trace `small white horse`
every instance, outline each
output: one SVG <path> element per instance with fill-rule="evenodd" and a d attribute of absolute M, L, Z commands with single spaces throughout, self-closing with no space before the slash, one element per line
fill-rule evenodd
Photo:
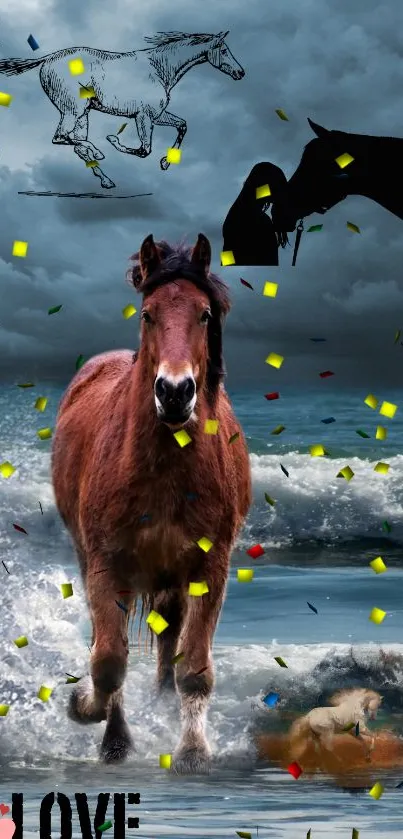
<path fill-rule="evenodd" d="M 368 761 L 374 746 L 374 738 L 366 724 L 367 717 L 374 720 L 382 701 L 383 697 L 375 691 L 364 689 L 340 690 L 329 699 L 330 705 L 336 707 L 319 707 L 312 710 L 307 714 L 295 721 L 291 727 L 289 737 L 292 759 L 298 761 L 304 754 L 308 746 L 309 742 L 313 742 L 316 750 L 321 747 L 326 751 L 332 751 L 333 737 L 338 733 L 345 731 L 354 736 L 364 744 L 369 739 L 369 745 L 366 756 Z M 357 722 L 360 726 L 356 735 Z"/>

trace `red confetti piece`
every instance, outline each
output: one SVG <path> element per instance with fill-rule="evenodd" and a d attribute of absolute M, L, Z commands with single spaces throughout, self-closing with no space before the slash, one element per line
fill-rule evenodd
<path fill-rule="evenodd" d="M 200 675 L 208 669 L 208 666 L 206 666 L 204 667 L 195 674 L 196 676 L 199 675 Z"/>
<path fill-rule="evenodd" d="M 293 762 L 287 767 L 287 771 L 296 779 L 298 779 L 302 773 L 303 770 L 301 768 L 297 762 Z"/>
<path fill-rule="evenodd" d="M 252 290 L 254 290 L 252 285 L 243 279 L 241 277 L 240 280 L 241 284 L 242 284 Z"/>
<path fill-rule="evenodd" d="M 278 393 L 280 392 L 270 392 L 272 393 L 265 394 L 265 398 L 270 401 L 273 400 L 279 399 L 280 394 Z"/>
<path fill-rule="evenodd" d="M 327 370 L 329 371 L 326 371 L 319 373 L 319 376 L 322 378 L 326 378 L 334 375 L 334 372 Z"/>
<path fill-rule="evenodd" d="M 25 534 L 28 535 L 27 531 L 22 527 L 17 524 L 14 523 L 13 526 L 16 531 L 17 529 L 17 531 Z"/>
<path fill-rule="evenodd" d="M 258 545 L 253 546 L 249 549 L 246 552 L 250 557 L 254 559 L 258 558 L 264 554 L 265 552 L 260 544 L 256 544 Z"/>
<path fill-rule="evenodd" d="M 1 805 L 0 803 L 0 811 L 2 815 L 2 816 L 6 814 L 10 811 L 10 808 L 2 803 Z"/>

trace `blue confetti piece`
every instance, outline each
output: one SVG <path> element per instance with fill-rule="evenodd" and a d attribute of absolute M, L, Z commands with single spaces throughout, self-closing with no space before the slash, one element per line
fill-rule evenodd
<path fill-rule="evenodd" d="M 334 417 L 329 417 L 322 420 L 320 421 L 325 424 L 329 424 L 334 422 L 336 421 Z"/>
<path fill-rule="evenodd" d="M 308 602 L 307 603 L 308 607 L 316 614 L 318 614 L 318 610 L 313 605 Z"/>
<path fill-rule="evenodd" d="M 28 37 L 27 41 L 32 50 L 34 51 L 38 49 L 39 49 L 39 45 L 35 39 L 32 35 L 32 34 Z"/>
<path fill-rule="evenodd" d="M 313 342 L 317 343 L 320 342 L 324 342 L 328 339 L 324 338 L 311 338 L 310 340 Z"/>
<path fill-rule="evenodd" d="M 396 787 L 396 789 L 402 788 L 403 786 L 403 781 L 399 783 Z"/>
<path fill-rule="evenodd" d="M 147 514 L 143 514 L 145 515 L 140 516 L 140 522 L 143 522 L 151 519 L 151 515 Z"/>
<path fill-rule="evenodd" d="M 122 603 L 118 601 L 115 600 L 116 605 L 120 608 L 126 613 L 128 612 L 128 610 L 126 606 Z"/>
<path fill-rule="evenodd" d="M 268 707 L 275 707 L 275 706 L 279 700 L 279 694 L 274 692 L 269 692 L 263 699 L 264 704 Z"/>
<path fill-rule="evenodd" d="M 199 497 L 197 493 L 187 493 L 185 497 L 189 500 L 193 501 L 198 499 Z"/>

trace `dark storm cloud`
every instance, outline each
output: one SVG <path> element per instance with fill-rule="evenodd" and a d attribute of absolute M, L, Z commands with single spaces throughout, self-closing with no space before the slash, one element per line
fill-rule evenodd
<path fill-rule="evenodd" d="M 158 163 L 175 137 L 171 129 L 155 127 L 152 154 L 145 161 L 115 152 L 105 135 L 116 132 L 124 119 L 92 113 L 89 137 L 106 156 L 101 168 L 117 183 L 116 194 L 154 193 L 148 198 L 113 200 L 38 198 L 16 195 L 21 190 L 108 193 L 69 147 L 55 147 L 51 141 L 60 116 L 40 87 L 37 70 L 12 78 L 0 76 L 0 89 L 14 95 L 10 109 L 1 108 L 0 193 L 2 221 L 0 228 L 0 368 L 3 375 L 70 375 L 79 352 L 88 355 L 116 345 L 137 346 L 138 316 L 125 322 L 120 311 L 128 302 L 140 302 L 123 280 L 129 257 L 148 233 L 172 242 L 186 238 L 192 244 L 201 230 L 212 240 L 215 268 L 232 287 L 234 304 L 226 329 L 226 355 L 231 384 L 256 384 L 270 391 L 285 382 L 316 384 L 321 370 L 332 369 L 340 383 L 355 383 L 369 389 L 378 382 L 399 386 L 403 347 L 393 344 L 395 330 L 403 327 L 403 223 L 366 198 L 349 198 L 324 217 L 311 216 L 309 222 L 325 224 L 322 232 L 303 235 L 296 269 L 291 267 L 292 247 L 280 253 L 280 269 L 219 269 L 222 222 L 249 170 L 262 159 L 282 167 L 287 177 L 296 169 L 304 146 L 313 136 L 306 116 L 332 129 L 403 137 L 401 116 L 403 83 L 402 7 L 394 1 L 387 7 L 360 2 L 273 2 L 189 3 L 181 0 L 173 7 L 156 0 L 134 10 L 131 0 L 119 0 L 115 4 L 18 1 L 2 23 L 2 56 L 32 56 L 26 41 L 30 29 L 40 43 L 42 55 L 69 46 L 83 45 L 126 50 L 144 48 L 143 35 L 177 29 L 188 32 L 231 31 L 226 41 L 247 75 L 237 83 L 207 65 L 191 70 L 173 90 L 169 109 L 188 121 L 181 165 L 162 173 Z M 264 280 L 277 278 L 279 289 L 275 300 L 261 297 Z M 11 257 L 13 239 L 30 242 L 26 260 Z M 285 361 L 280 371 L 268 367 L 264 360 L 271 351 L 284 355 Z M 135 132 L 129 124 L 121 140 L 128 145 L 139 145 Z M 347 220 L 359 225 L 361 236 L 345 229 Z M 280 122 L 274 109 L 284 108 L 290 122 Z M 60 314 L 48 317 L 48 307 L 63 303 Z M 318 334 L 328 338 L 325 344 L 313 345 L 310 338 Z M 239 284 L 240 274 L 255 287 L 254 293 Z"/>

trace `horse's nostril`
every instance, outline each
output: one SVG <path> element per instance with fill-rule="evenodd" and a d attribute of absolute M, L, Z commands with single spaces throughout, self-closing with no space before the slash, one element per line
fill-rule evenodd
<path fill-rule="evenodd" d="M 188 403 L 193 397 L 195 393 L 195 384 L 193 379 L 188 377 L 183 384 L 183 400 Z"/>
<path fill-rule="evenodd" d="M 166 396 L 166 385 L 165 381 L 162 377 L 158 377 L 156 380 L 155 385 L 155 394 L 157 398 L 161 401 L 163 401 L 165 396 Z"/>

